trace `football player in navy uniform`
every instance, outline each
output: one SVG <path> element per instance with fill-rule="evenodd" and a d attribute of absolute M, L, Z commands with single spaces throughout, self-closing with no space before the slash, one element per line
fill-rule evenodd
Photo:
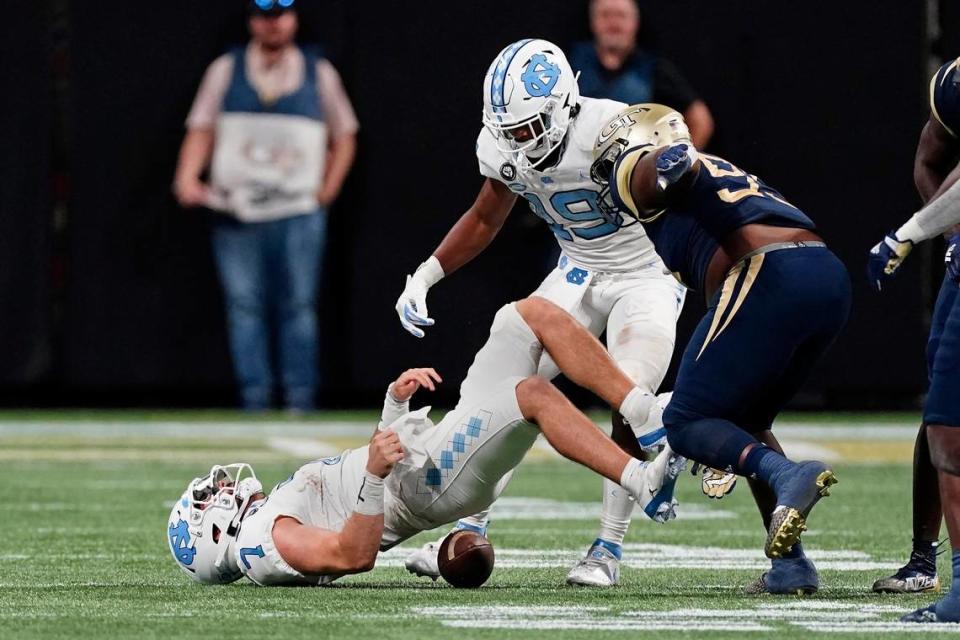
<path fill-rule="evenodd" d="M 935 590 L 940 586 L 936 574 L 936 542 L 939 532 L 942 506 L 953 551 L 953 580 L 950 592 L 937 603 L 909 614 L 902 620 L 914 622 L 960 622 L 960 306 L 957 302 L 960 278 L 960 236 L 957 226 L 960 221 L 960 169 L 955 162 L 960 149 L 956 137 L 960 130 L 960 60 L 955 60 L 941 67 L 931 82 L 931 116 L 921 135 L 915 166 L 915 181 L 926 205 L 897 230 L 889 234 L 870 251 L 867 271 L 871 285 L 878 290 L 897 273 L 904 260 L 916 244 L 942 234 L 947 236 L 946 273 L 936 304 L 927 348 L 930 388 L 924 407 L 923 424 L 917 441 L 914 469 L 914 551 L 908 564 L 891 577 L 877 582 L 875 590 L 910 592 Z"/>
<path fill-rule="evenodd" d="M 591 177 L 608 188 L 601 199 L 607 209 L 639 220 L 668 268 L 690 288 L 703 292 L 709 301 L 708 310 L 685 350 L 671 401 L 663 415 L 669 443 L 676 452 L 703 464 L 747 477 L 767 529 L 765 554 L 773 560 L 771 568 L 745 590 L 749 593 L 812 593 L 820 586 L 816 569 L 799 544 L 810 510 L 837 480 L 831 469 L 819 461 L 795 462 L 787 460 L 771 431 L 772 422 L 846 323 L 851 301 L 850 281 L 845 267 L 824 244 L 810 218 L 753 175 L 720 158 L 696 152 L 681 114 L 658 104 L 638 104 L 620 111 L 599 133 Z"/>

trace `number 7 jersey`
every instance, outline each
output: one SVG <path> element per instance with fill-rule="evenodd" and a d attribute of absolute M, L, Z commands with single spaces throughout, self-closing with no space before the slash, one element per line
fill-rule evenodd
<path fill-rule="evenodd" d="M 485 127 L 481 132 L 476 146 L 481 175 L 503 183 L 513 192 L 527 201 L 532 211 L 545 222 L 556 237 L 562 251 L 571 261 L 594 272 L 630 272 L 660 261 L 641 224 L 619 214 L 609 217 L 602 213 L 598 203 L 600 187 L 590 179 L 594 140 L 599 129 L 626 105 L 617 101 L 580 98 L 581 109 L 568 128 L 566 146 L 557 165 L 543 171 L 532 170 L 521 175 L 508 156 L 501 153 L 492 134 Z"/>

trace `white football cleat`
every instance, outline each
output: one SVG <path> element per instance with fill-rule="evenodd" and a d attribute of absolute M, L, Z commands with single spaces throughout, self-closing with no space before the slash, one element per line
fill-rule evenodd
<path fill-rule="evenodd" d="M 676 517 L 677 501 L 673 498 L 677 478 L 686 466 L 686 459 L 672 451 L 667 445 L 662 452 L 651 462 L 638 461 L 631 476 L 623 486 L 628 491 L 648 517 L 659 523 L 663 523 Z"/>
<path fill-rule="evenodd" d="M 438 564 L 438 556 L 440 547 L 446 535 L 436 541 L 426 543 L 419 549 L 408 555 L 405 561 L 405 567 L 407 571 L 414 574 L 419 577 L 429 577 L 435 581 L 439 578 L 440 574 Z"/>
<path fill-rule="evenodd" d="M 588 551 L 585 557 L 578 562 L 570 571 L 566 579 L 567 584 L 571 585 L 593 587 L 612 587 L 619 584 L 620 574 L 620 561 L 613 552 L 601 544 L 595 543 Z"/>

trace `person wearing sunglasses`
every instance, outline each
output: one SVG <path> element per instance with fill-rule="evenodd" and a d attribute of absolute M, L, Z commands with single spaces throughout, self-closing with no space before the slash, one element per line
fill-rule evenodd
<path fill-rule="evenodd" d="M 254 0 L 249 3 L 248 25 L 252 39 L 246 47 L 234 49 L 214 61 L 207 71 L 187 121 L 188 132 L 182 146 L 174 186 L 175 195 L 183 207 L 208 207 L 217 211 L 212 227 L 213 252 L 225 295 L 231 352 L 243 407 L 252 411 L 270 407 L 275 383 L 282 387 L 284 404 L 289 410 L 304 411 L 313 408 L 318 381 L 316 300 L 326 233 L 326 212 L 339 193 L 355 156 L 358 121 L 334 65 L 295 43 L 299 22 L 294 0 Z M 270 346 L 275 343 L 278 352 L 272 358 Z M 201 179 L 209 167 L 209 182 Z"/>

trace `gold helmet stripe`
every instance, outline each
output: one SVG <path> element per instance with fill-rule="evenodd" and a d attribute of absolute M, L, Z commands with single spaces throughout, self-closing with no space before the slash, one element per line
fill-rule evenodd
<path fill-rule="evenodd" d="M 617 192 L 623 202 L 629 209 L 632 214 L 638 218 L 642 217 L 635 203 L 631 190 L 631 180 L 634 169 L 643 156 L 640 148 L 635 147 L 626 151 L 616 165 L 616 174 L 615 179 Z"/>
<path fill-rule="evenodd" d="M 954 137 L 959 137 L 951 128 L 945 124 L 936 107 L 935 94 L 937 86 L 937 79 L 940 75 L 939 71 L 931 80 L 930 85 L 930 94 L 929 98 L 931 113 L 942 126 Z M 947 78 L 955 71 L 960 63 L 960 57 L 946 69 L 942 76 L 941 85 L 946 82 Z"/>

